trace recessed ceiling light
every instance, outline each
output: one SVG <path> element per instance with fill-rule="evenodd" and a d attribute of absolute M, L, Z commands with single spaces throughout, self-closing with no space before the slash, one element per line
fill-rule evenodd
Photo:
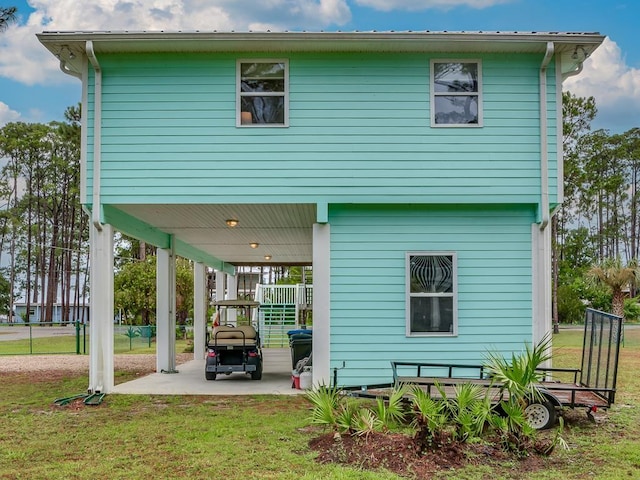
<path fill-rule="evenodd" d="M 226 225 L 230 227 L 234 227 L 238 225 L 239 221 L 236 219 L 227 219 L 225 223 L 226 223 Z"/>
<path fill-rule="evenodd" d="M 270 255 L 265 255 L 264 258 L 265 260 L 270 261 L 272 258 L 272 256 Z"/>
<path fill-rule="evenodd" d="M 253 242 L 249 244 L 252 249 L 257 249 L 259 247 L 259 243 L 255 242 Z"/>

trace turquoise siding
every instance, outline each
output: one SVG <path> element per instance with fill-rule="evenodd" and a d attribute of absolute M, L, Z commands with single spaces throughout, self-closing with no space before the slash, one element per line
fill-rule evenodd
<path fill-rule="evenodd" d="M 289 54 L 290 84 L 290 128 L 235 128 L 235 59 L 257 57 L 253 55 L 209 55 L 135 54 L 99 56 L 103 72 L 102 165 L 102 200 L 103 204 L 152 203 L 294 203 L 298 202 L 429 203 L 538 204 L 540 195 L 539 108 L 538 71 L 541 55 L 459 55 L 455 58 L 480 58 L 483 62 L 484 128 L 430 128 L 429 55 L 420 54 Z M 556 173 L 554 63 L 549 69 L 549 144 L 551 175 Z M 89 76 L 88 176 L 87 204 L 91 200 L 93 133 L 93 79 Z M 556 180 L 550 179 L 551 193 L 556 194 Z"/>
<path fill-rule="evenodd" d="M 331 368 L 338 368 L 338 379 L 341 384 L 354 385 L 388 382 L 391 378 L 390 361 L 395 360 L 470 363 L 481 363 L 489 350 L 508 352 L 522 349 L 525 341 L 532 342 L 532 261 L 531 224 L 535 218 L 534 208 L 523 206 L 482 206 L 470 207 L 401 205 L 397 206 L 352 206 L 331 206 Z M 458 336 L 409 338 L 405 334 L 405 255 L 406 251 L 456 251 L 458 260 Z"/>

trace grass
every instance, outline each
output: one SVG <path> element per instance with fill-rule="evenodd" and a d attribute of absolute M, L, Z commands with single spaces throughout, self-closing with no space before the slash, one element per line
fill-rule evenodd
<path fill-rule="evenodd" d="M 44 354 L 76 354 L 76 335 L 71 334 L 69 335 L 63 335 L 47 337 L 39 337 L 27 338 L 19 340 L 0 340 L 0 356 L 5 355 Z M 131 340 L 123 334 L 114 335 L 114 351 L 116 354 L 125 353 L 156 353 L 156 346 L 153 341 L 149 347 L 148 338 L 137 337 Z M 89 335 L 80 335 L 80 354 L 88 354 L 90 349 L 90 339 Z M 182 352 L 186 346 L 186 340 L 176 340 L 177 352 Z"/>
<path fill-rule="evenodd" d="M 84 391 L 87 383 L 86 376 L 67 378 L 37 378 L 24 374 L 3 375 L 0 391 L 0 479 L 81 479 L 93 477 L 116 479 L 148 478 L 171 479 L 251 478 L 256 479 L 396 479 L 400 477 L 382 472 L 367 472 L 353 467 L 317 464 L 307 442 L 319 433 L 309 426 L 310 405 L 300 396 L 253 396 L 237 397 L 108 395 L 102 405 L 95 407 L 57 407 L 52 404 L 54 398 Z M 640 329 L 629 329 L 621 352 L 617 402 L 596 426 L 588 422 L 583 411 L 568 412 L 564 437 L 572 448 L 568 451 L 557 451 L 544 462 L 543 468 L 533 472 L 523 472 L 516 460 L 492 466 L 483 464 L 443 473 L 437 478 L 458 479 L 529 479 L 533 480 L 570 479 L 640 479 L 640 375 Z M 555 347 L 554 366 L 579 367 L 582 331 L 564 330 L 553 338 Z"/>
<path fill-rule="evenodd" d="M 0 438 L 0 479 L 37 478 L 42 479 L 105 478 L 116 479 L 149 478 L 184 479 L 237 478 L 274 479 L 357 478 L 370 479 L 395 477 L 332 466 L 317 465 L 306 446 L 309 436 L 307 426 L 308 404 L 299 396 L 212 397 L 188 396 L 144 396 L 112 395 L 99 407 L 63 408 L 51 406 L 52 399 L 64 392 L 81 391 L 87 384 L 84 378 L 65 379 L 61 382 L 40 381 L 36 389 L 27 376 L 10 378 L 10 387 L 0 399 L 0 420 L 2 427 Z"/>

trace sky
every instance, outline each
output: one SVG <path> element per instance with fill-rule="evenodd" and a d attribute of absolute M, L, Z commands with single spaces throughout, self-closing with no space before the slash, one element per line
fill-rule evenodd
<path fill-rule="evenodd" d="M 579 96 L 594 96 L 599 111 L 593 126 L 618 134 L 640 125 L 640 49 L 637 42 L 638 24 L 640 20 L 640 1 L 636 0 L 0 0 L 0 6 L 17 6 L 19 19 L 0 35 L 0 127 L 8 122 L 46 122 L 63 119 L 65 108 L 80 102 L 81 86 L 79 79 L 61 73 L 56 59 L 37 41 L 35 34 L 44 31 L 214 31 L 441 31 L 597 32 L 606 35 L 606 40 L 586 62 L 582 74 L 565 81 L 564 88 Z"/>

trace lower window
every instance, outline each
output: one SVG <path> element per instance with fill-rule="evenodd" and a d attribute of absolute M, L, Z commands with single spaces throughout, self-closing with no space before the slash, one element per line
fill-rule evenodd
<path fill-rule="evenodd" d="M 407 335 L 411 336 L 428 335 L 457 335 L 457 261 L 455 253 L 427 252 L 412 252 L 407 254 L 406 268 L 407 314 Z"/>

